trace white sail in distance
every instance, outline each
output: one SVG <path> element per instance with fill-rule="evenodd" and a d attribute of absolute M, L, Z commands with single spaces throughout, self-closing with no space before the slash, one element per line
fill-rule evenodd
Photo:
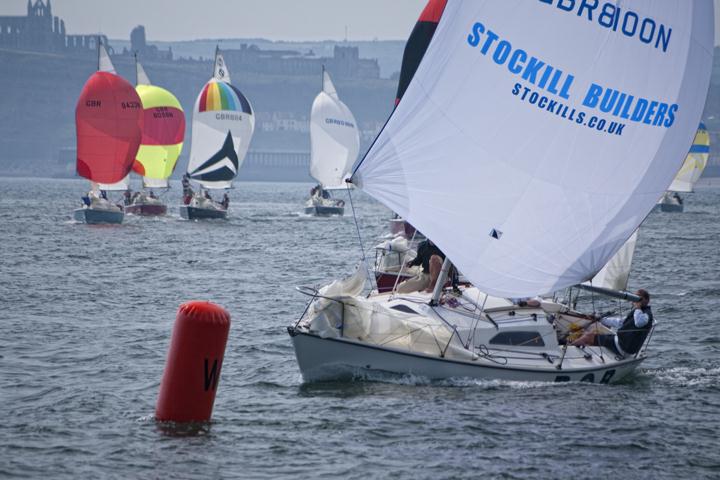
<path fill-rule="evenodd" d="M 111 184 L 106 184 L 98 183 L 98 190 L 111 191 L 124 191 L 129 188 L 130 180 L 130 175 L 128 175 L 118 182 Z"/>
<path fill-rule="evenodd" d="M 701 123 L 689 152 L 681 168 L 672 183 L 668 189 L 669 191 L 689 193 L 693 191 L 695 183 L 698 181 L 707 165 L 709 157 L 710 141 L 708 132 L 704 124 Z"/>
<path fill-rule="evenodd" d="M 334 85 L 327 71 L 323 71 L 323 90 L 317 95 L 312 106 L 310 131 L 311 139 L 311 154 L 310 173 L 320 184 L 326 187 L 337 187 L 342 185 L 358 155 L 360 144 L 359 132 L 356 120 L 349 108 L 340 100 Z"/>
<path fill-rule="evenodd" d="M 353 182 L 415 226 L 436 244 L 480 290 L 499 297 L 523 297 L 552 292 L 587 281 L 599 271 L 634 232 L 672 180 L 690 146 L 706 98 L 712 65 L 713 11 L 712 0 L 634 0 L 608 4 L 619 27 L 597 13 L 577 12 L 584 2 L 574 2 L 572 9 L 563 9 L 555 2 L 449 0 L 431 43 L 401 102 L 354 174 Z"/>
<path fill-rule="evenodd" d="M 190 161 L 186 172 L 206 189 L 229 189 L 247 153 L 254 130 L 255 122 L 253 110 L 249 102 L 243 94 L 229 83 L 229 72 L 219 49 L 216 53 L 213 78 L 204 86 L 195 103 L 193 114 Z"/>

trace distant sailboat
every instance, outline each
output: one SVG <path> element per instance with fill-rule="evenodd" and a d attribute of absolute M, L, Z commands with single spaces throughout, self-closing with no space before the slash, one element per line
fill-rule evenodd
<path fill-rule="evenodd" d="M 693 144 L 681 168 L 670 186 L 659 202 L 660 210 L 664 212 L 682 212 L 684 209 L 684 202 L 678 193 L 690 193 L 694 191 L 694 186 L 701 176 L 708 162 L 710 146 L 710 139 L 706 126 L 701 123 L 694 139 Z"/>
<path fill-rule="evenodd" d="M 305 213 L 313 215 L 344 215 L 344 201 L 331 198 L 328 189 L 346 188 L 344 181 L 349 175 L 351 168 L 357 157 L 360 145 L 359 132 L 356 120 L 350 110 L 340 99 L 328 72 L 323 67 L 323 83 L 322 90 L 315 99 L 312 106 L 310 131 L 311 139 L 311 154 L 310 173 L 318 182 L 306 204 Z"/>
<path fill-rule="evenodd" d="M 116 74 L 105 47 L 98 41 L 98 71 L 92 75 L 83 88 L 76 107 L 77 153 L 77 173 L 91 181 L 91 191 L 83 200 L 83 207 L 74 211 L 74 219 L 90 224 L 103 223 L 122 223 L 124 215 L 123 209 L 107 200 L 105 192 L 109 190 L 118 190 L 127 188 L 127 179 L 140 145 L 143 123 L 142 105 L 139 97 L 131 84 Z"/>
<path fill-rule="evenodd" d="M 214 76 L 206 84 L 197 98 L 193 113 L 191 153 L 186 175 L 183 181 L 184 195 L 184 205 L 180 207 L 181 216 L 186 219 L 226 218 L 228 197 L 226 192 L 223 203 L 217 203 L 211 199 L 208 190 L 217 189 L 221 190 L 230 188 L 246 155 L 254 132 L 255 120 L 252 107 L 244 95 L 238 89 L 231 85 L 229 72 L 219 49 L 216 49 Z M 201 191 L 193 193 L 189 185 L 189 179 L 197 181 L 201 187 Z"/>
<path fill-rule="evenodd" d="M 152 85 L 145 71 L 136 58 L 136 70 L 137 74 L 136 89 L 143 105 L 144 123 L 142 134 L 142 141 L 133 166 L 134 171 L 143 176 L 143 191 L 126 200 L 125 212 L 143 216 L 154 215 L 164 215 L 167 211 L 167 205 L 154 195 L 154 190 L 169 189 L 168 179 L 174 171 L 177 160 L 182 150 L 185 132 L 185 117 L 182 107 L 176 97 L 166 89 Z"/>

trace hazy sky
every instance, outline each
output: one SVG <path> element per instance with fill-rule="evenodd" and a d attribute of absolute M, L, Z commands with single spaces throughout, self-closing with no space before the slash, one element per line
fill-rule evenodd
<path fill-rule="evenodd" d="M 94 33 L 100 30 L 111 38 L 127 39 L 134 25 L 145 24 L 149 40 L 179 40 L 203 38 L 238 38 L 259 37 L 277 40 L 344 40 L 347 25 L 349 40 L 386 39 L 405 39 L 427 0 L 52 0 L 53 13 L 65 20 L 68 33 Z M 27 0 L 0 0 L 0 15 L 23 15 L 26 9 Z M 720 0 L 715 0 L 716 44 L 720 44 Z"/>

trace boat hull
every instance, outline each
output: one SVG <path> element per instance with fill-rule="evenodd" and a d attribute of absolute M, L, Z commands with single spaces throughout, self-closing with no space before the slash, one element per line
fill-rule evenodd
<path fill-rule="evenodd" d="M 304 211 L 306 215 L 321 216 L 344 216 L 344 207 L 336 206 L 308 206 L 310 207 L 305 207 Z"/>
<path fill-rule="evenodd" d="M 560 382 L 616 383 L 634 371 L 645 357 L 640 357 L 588 368 L 558 369 L 551 365 L 543 368 L 529 369 L 498 366 L 469 362 L 452 360 L 356 342 L 340 338 L 321 338 L 315 335 L 301 331 L 293 327 L 288 327 L 300 369 L 305 382 L 338 380 L 356 377 L 371 371 L 384 372 L 392 374 L 417 376 L 433 380 L 453 378 L 469 378 L 482 380 Z"/>
<path fill-rule="evenodd" d="M 684 210 L 684 205 L 680 204 L 672 203 L 661 203 L 659 204 L 659 208 L 662 212 L 669 213 L 682 213 Z"/>
<path fill-rule="evenodd" d="M 131 205 L 124 206 L 125 213 L 128 214 L 143 216 L 162 216 L 167 214 L 167 205 L 163 204 L 135 204 Z"/>
<path fill-rule="evenodd" d="M 227 219 L 227 210 L 210 209 L 187 206 L 180 206 L 180 214 L 183 219 L 190 220 L 220 219 Z"/>
<path fill-rule="evenodd" d="M 124 213 L 120 210 L 116 211 L 87 208 L 82 208 L 74 210 L 74 219 L 79 222 L 93 225 L 98 224 L 122 224 L 124 217 Z"/>

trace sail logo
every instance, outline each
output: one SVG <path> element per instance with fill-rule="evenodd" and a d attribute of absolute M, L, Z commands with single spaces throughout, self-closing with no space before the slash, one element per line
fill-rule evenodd
<path fill-rule="evenodd" d="M 354 128 L 355 126 L 353 123 L 342 120 L 335 119 L 331 118 L 326 118 L 324 123 L 331 125 L 336 125 L 345 127 Z"/>
<path fill-rule="evenodd" d="M 555 6 L 558 11 L 575 14 L 579 17 L 586 18 L 591 22 L 595 22 L 602 27 L 606 28 L 630 38 L 637 38 L 642 42 L 666 53 L 669 48 L 672 32 L 671 28 L 648 17 L 642 18 L 640 14 L 629 9 L 625 9 L 614 3 L 606 2 L 601 5 L 598 0 L 538 0 L 543 4 Z"/>
<path fill-rule="evenodd" d="M 525 81 L 564 99 L 570 99 L 570 90 L 573 84 L 574 76 L 565 73 L 560 69 L 553 66 L 548 63 L 528 54 L 524 49 L 514 49 L 511 43 L 504 39 L 500 39 L 499 35 L 486 27 L 481 22 L 475 22 L 466 42 L 472 47 L 480 49 L 480 53 L 486 56 L 490 53 L 492 59 L 498 66 L 507 65 L 507 69 L 514 75 L 518 75 Z"/>
<path fill-rule="evenodd" d="M 121 108 L 124 109 L 141 109 L 142 107 L 140 103 L 141 102 L 133 101 L 124 101 L 122 102 L 121 103 Z"/>
<path fill-rule="evenodd" d="M 88 100 L 85 102 L 85 106 L 91 108 L 97 108 L 101 107 L 102 103 L 100 100 Z"/>

